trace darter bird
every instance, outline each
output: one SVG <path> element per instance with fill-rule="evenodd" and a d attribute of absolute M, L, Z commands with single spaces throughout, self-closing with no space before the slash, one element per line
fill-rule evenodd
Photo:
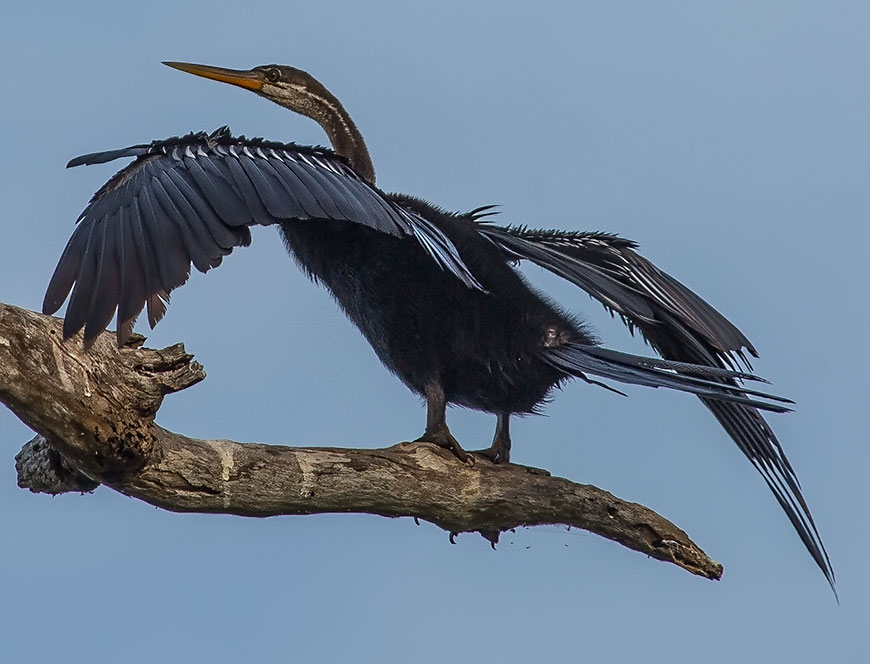
<path fill-rule="evenodd" d="M 333 150 L 234 136 L 225 128 L 74 158 L 68 166 L 103 163 L 120 158 L 135 158 L 96 193 L 81 215 L 47 289 L 42 311 L 56 313 L 71 292 L 62 331 L 66 339 L 83 328 L 86 346 L 107 327 L 117 309 L 117 341 L 124 345 L 141 310 L 145 309 L 152 328 L 163 316 L 170 292 L 187 281 L 191 265 L 205 273 L 236 247 L 251 243 L 250 226 L 278 224 L 289 253 L 312 279 L 325 286 L 372 346 L 382 363 L 427 403 L 427 424 L 421 439 L 448 448 L 461 460 L 474 462 L 447 428 L 446 407 L 450 403 L 495 414 L 498 424 L 490 448 L 476 452 L 496 462 L 510 461 L 510 415 L 535 413 L 555 387 L 574 377 L 613 390 L 596 378 L 697 394 L 764 478 L 832 587 L 834 572 L 796 477 L 779 443 L 758 409 L 783 413 L 787 401 L 744 386 L 743 380 L 755 380 L 744 354 L 758 355 L 746 336 L 705 301 L 635 252 L 635 243 L 611 234 L 505 227 L 491 223 L 489 205 L 465 214 L 452 214 L 411 196 L 384 193 L 376 187 L 374 168 L 361 133 L 337 98 L 308 73 L 288 66 L 268 65 L 242 71 L 189 63 L 167 62 L 174 69 L 242 87 L 318 122 L 328 135 Z M 590 328 L 531 288 L 514 267 L 522 260 L 531 261 L 579 286 L 641 334 L 663 359 L 646 358 L 602 348 Z"/>

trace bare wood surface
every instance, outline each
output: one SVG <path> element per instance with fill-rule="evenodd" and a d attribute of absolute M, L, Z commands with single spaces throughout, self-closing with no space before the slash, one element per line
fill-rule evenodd
<path fill-rule="evenodd" d="M 161 350 L 135 347 L 116 348 L 113 334 L 103 333 L 88 352 L 83 351 L 80 336 L 63 343 L 60 320 L 0 303 L 0 398 L 21 420 L 39 434 L 16 457 L 20 486 L 46 492 L 89 491 L 100 484 L 171 511 L 224 513 L 260 517 L 276 515 L 354 512 L 394 517 L 409 516 L 431 522 L 451 533 L 478 532 L 494 542 L 499 532 L 522 526 L 558 524 L 585 529 L 660 560 L 671 562 L 695 574 L 718 580 L 723 567 L 709 558 L 681 529 L 642 505 L 627 502 L 593 486 L 574 483 L 541 470 L 513 464 L 495 465 L 480 457 L 473 467 L 461 463 L 450 453 L 427 443 L 402 443 L 383 449 L 313 448 L 194 439 L 162 429 L 153 421 L 165 395 L 192 385 L 206 378 L 202 368 L 180 343 Z"/>

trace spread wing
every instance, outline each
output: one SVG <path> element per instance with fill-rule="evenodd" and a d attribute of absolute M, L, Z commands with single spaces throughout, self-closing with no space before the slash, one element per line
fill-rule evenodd
<path fill-rule="evenodd" d="M 147 306 L 149 322 L 153 328 L 164 312 L 169 293 L 187 281 L 191 264 L 203 273 L 216 266 L 233 248 L 251 243 L 250 225 L 269 225 L 284 220 L 329 219 L 351 221 L 394 236 L 413 236 L 435 261 L 470 287 L 480 287 L 459 256 L 451 241 L 425 218 L 389 201 L 380 191 L 358 176 L 342 158 L 327 150 L 232 136 L 226 126 L 211 134 L 199 133 L 119 150 L 84 155 L 71 161 L 68 166 L 103 163 L 126 156 L 136 159 L 110 179 L 94 196 L 80 216 L 49 284 L 43 304 L 43 313 L 56 313 L 71 292 L 63 329 L 65 339 L 83 328 L 86 345 L 108 326 L 117 308 L 117 341 L 125 343 L 140 312 Z"/>
<path fill-rule="evenodd" d="M 749 367 L 745 352 L 757 358 L 756 350 L 742 332 L 699 296 L 634 251 L 636 243 L 611 234 L 528 229 L 523 227 L 501 227 L 478 220 L 478 230 L 504 250 L 508 258 L 529 260 L 579 286 L 613 313 L 618 314 L 632 331 L 638 329 L 649 344 L 666 360 L 733 369 L 742 364 Z M 756 407 L 699 397 L 762 476 L 790 520 L 805 546 L 834 589 L 834 575 L 831 563 L 802 492 L 798 479 L 778 439 Z M 735 378 L 723 377 L 715 380 L 737 386 Z M 481 208 L 476 216 L 490 214 L 487 208 Z"/>
<path fill-rule="evenodd" d="M 478 228 L 515 258 L 530 260 L 580 287 L 614 313 L 619 314 L 630 329 L 648 330 L 649 326 L 662 323 L 662 314 L 667 314 L 684 325 L 706 344 L 714 348 L 724 361 L 730 365 L 736 360 L 749 366 L 743 350 L 757 358 L 756 350 L 742 332 L 704 300 L 682 284 L 633 251 L 638 245 L 634 242 L 609 233 L 527 229 L 523 227 L 502 227 L 480 222 Z"/>

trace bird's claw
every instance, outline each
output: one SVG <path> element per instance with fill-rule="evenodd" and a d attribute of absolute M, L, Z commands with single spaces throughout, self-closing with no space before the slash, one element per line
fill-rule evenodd
<path fill-rule="evenodd" d="M 509 457 L 502 448 L 501 448 L 494 445 L 485 449 L 471 451 L 472 454 L 483 457 L 495 464 L 500 464 L 509 463 Z"/>
<path fill-rule="evenodd" d="M 465 451 L 449 431 L 450 430 L 442 429 L 431 432 L 428 431 L 413 442 L 428 442 L 450 451 L 462 462 L 470 466 L 474 466 L 475 460 L 473 455 Z"/>

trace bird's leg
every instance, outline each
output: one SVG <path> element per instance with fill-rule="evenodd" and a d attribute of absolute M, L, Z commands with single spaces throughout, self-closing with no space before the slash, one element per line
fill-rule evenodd
<path fill-rule="evenodd" d="M 495 433 L 492 444 L 490 448 L 473 452 L 489 458 L 494 463 L 508 463 L 510 460 L 511 441 L 509 429 L 510 412 L 502 412 L 497 414 L 497 424 Z"/>
<path fill-rule="evenodd" d="M 427 401 L 427 424 L 425 433 L 413 442 L 430 442 L 453 452 L 458 459 L 473 466 L 474 458 L 464 450 L 450 432 L 446 423 L 446 409 L 447 403 L 443 388 L 439 383 L 432 381 L 426 385 L 425 394 Z"/>

